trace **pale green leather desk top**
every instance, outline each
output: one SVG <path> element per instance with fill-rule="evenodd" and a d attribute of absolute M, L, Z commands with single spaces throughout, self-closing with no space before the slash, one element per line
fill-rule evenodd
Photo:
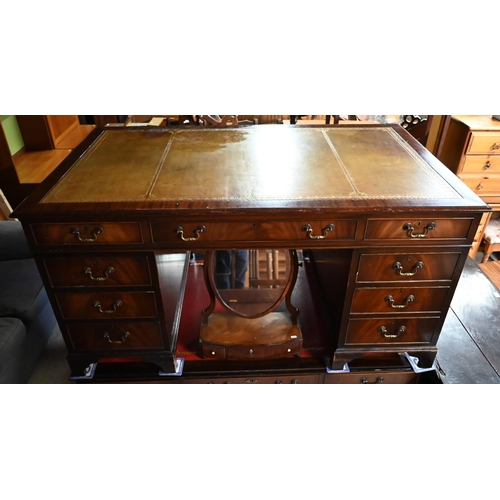
<path fill-rule="evenodd" d="M 125 129 L 105 131 L 43 199 L 42 203 L 126 202 L 153 201 L 253 201 L 278 200 L 399 199 L 404 198 L 427 199 L 456 199 L 462 197 L 432 167 L 391 128 L 354 126 L 309 128 L 263 125 L 254 127 L 229 129 Z"/>

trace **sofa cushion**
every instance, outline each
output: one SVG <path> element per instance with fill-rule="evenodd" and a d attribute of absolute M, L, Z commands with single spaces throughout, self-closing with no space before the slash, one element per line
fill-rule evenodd
<path fill-rule="evenodd" d="M 0 221 L 0 261 L 16 259 L 25 259 L 30 258 L 33 256 L 26 239 L 21 223 L 18 221 Z"/>
<path fill-rule="evenodd" d="M 34 259 L 25 259 L 21 260 L 0 261 L 0 278 L 2 286 L 0 288 L 0 317 L 14 317 L 22 320 L 27 325 L 37 317 L 47 302 L 47 296 L 37 267 Z"/>
<path fill-rule="evenodd" d="M 13 375 L 17 372 L 19 364 L 23 362 L 23 356 L 26 334 L 26 330 L 24 325 L 21 320 L 14 318 L 0 318 L 0 379 L 3 383 L 14 380 Z"/>

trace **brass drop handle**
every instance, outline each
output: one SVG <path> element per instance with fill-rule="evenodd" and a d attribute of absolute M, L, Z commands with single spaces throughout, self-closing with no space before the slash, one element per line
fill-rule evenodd
<path fill-rule="evenodd" d="M 387 329 L 384 325 L 379 328 L 380 333 L 386 338 L 395 338 L 400 337 L 398 336 L 406 331 L 406 327 L 404 326 L 399 327 L 399 328 L 396 333 L 393 334 L 389 334 Z"/>
<path fill-rule="evenodd" d="M 483 169 L 486 170 L 490 168 L 491 167 L 491 163 L 488 161 L 487 161 L 484 166 Z"/>
<path fill-rule="evenodd" d="M 198 240 L 202 232 L 206 231 L 206 226 L 202 225 L 204 226 L 198 226 L 195 230 L 194 232 L 196 236 L 192 237 L 184 237 L 184 234 L 182 226 L 178 226 L 175 230 L 177 234 L 179 234 L 181 239 L 186 242 L 194 241 Z"/>
<path fill-rule="evenodd" d="M 407 307 L 415 298 L 414 295 L 409 295 L 406 299 L 404 303 L 405 304 L 395 305 L 394 302 L 394 298 L 391 294 L 385 298 L 385 301 L 389 302 L 390 307 L 400 309 Z"/>
<path fill-rule="evenodd" d="M 495 142 L 492 146 L 491 148 L 492 150 L 496 150 L 500 148 L 500 145 L 499 144 Z"/>
<path fill-rule="evenodd" d="M 434 222 L 431 222 L 424 228 L 423 233 L 413 234 L 415 229 L 412 224 L 408 222 L 403 226 L 403 230 L 407 231 L 407 235 L 412 238 L 422 238 L 426 237 L 431 230 L 435 229 L 436 225 Z"/>
<path fill-rule="evenodd" d="M 110 335 L 108 332 L 104 332 L 104 333 L 103 337 L 108 340 L 109 343 L 117 344 L 121 344 L 125 343 L 126 339 L 130 337 L 130 333 L 127 331 L 122 335 L 121 340 L 111 340 Z"/>
<path fill-rule="evenodd" d="M 94 307 L 101 313 L 110 314 L 115 313 L 117 310 L 119 306 L 120 308 L 123 304 L 122 300 L 117 299 L 112 305 L 112 309 L 108 310 L 102 310 L 102 307 L 100 302 L 99 301 L 95 301 L 94 303 Z"/>
<path fill-rule="evenodd" d="M 384 381 L 383 377 L 378 377 L 375 382 L 376 384 L 380 384 L 384 382 Z M 368 379 L 366 377 L 362 377 L 360 380 L 361 383 L 364 384 L 368 384 Z"/>
<path fill-rule="evenodd" d="M 92 273 L 92 269 L 89 267 L 85 267 L 83 270 L 85 274 L 88 274 L 90 279 L 94 281 L 104 281 L 108 279 L 110 274 L 112 274 L 116 271 L 113 267 L 109 266 L 104 271 L 104 276 L 102 277 L 94 277 Z"/>
<path fill-rule="evenodd" d="M 94 237 L 92 238 L 81 238 L 80 232 L 78 228 L 74 227 L 73 226 L 70 230 L 71 234 L 75 235 L 78 241 L 86 243 L 91 242 L 95 242 L 97 239 L 98 235 L 102 234 L 103 232 L 103 228 L 101 227 L 96 227 L 93 231 L 92 233 Z"/>
<path fill-rule="evenodd" d="M 484 188 L 482 187 L 484 187 L 482 183 L 480 182 L 476 188 L 476 190 L 480 190 Z"/>
<path fill-rule="evenodd" d="M 399 262 L 395 262 L 392 267 L 392 268 L 396 270 L 398 275 L 403 276 L 414 276 L 418 271 L 418 270 L 423 268 L 425 264 L 421 261 L 418 262 L 418 263 L 413 266 L 412 271 L 408 272 L 403 272 L 403 267 L 401 263 Z"/>
<path fill-rule="evenodd" d="M 322 229 L 322 234 L 320 235 L 316 235 L 316 236 L 312 234 L 313 230 L 312 226 L 309 224 L 307 224 L 302 227 L 302 231 L 306 231 L 307 235 L 308 238 L 316 240 L 317 239 L 325 239 L 330 231 L 333 231 L 335 228 L 334 224 L 329 224 Z"/>

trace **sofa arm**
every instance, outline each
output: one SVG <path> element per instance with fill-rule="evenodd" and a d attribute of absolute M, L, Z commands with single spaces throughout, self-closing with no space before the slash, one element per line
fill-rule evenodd
<path fill-rule="evenodd" d="M 26 239 L 21 223 L 18 221 L 0 221 L 0 261 L 13 260 L 32 258 L 33 256 Z"/>

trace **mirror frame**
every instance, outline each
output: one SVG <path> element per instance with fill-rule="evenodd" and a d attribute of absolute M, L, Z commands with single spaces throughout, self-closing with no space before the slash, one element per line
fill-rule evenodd
<path fill-rule="evenodd" d="M 218 301 L 225 310 L 240 317 L 249 319 L 262 317 L 272 312 L 278 308 L 281 303 L 285 300 L 287 309 L 291 315 L 293 323 L 297 323 L 298 309 L 291 304 L 291 296 L 297 279 L 298 269 L 298 259 L 296 249 L 284 249 L 288 252 L 289 264 L 289 273 L 287 281 L 282 292 L 276 302 L 270 307 L 259 313 L 251 315 L 242 313 L 229 306 L 223 299 L 218 291 L 215 280 L 215 276 L 216 250 L 210 250 L 205 253 L 204 268 L 204 273 L 205 281 L 210 298 L 210 304 L 202 313 L 202 322 L 206 324 L 208 322 L 208 318 L 213 312 Z M 256 250 L 265 250 L 260 248 Z"/>

